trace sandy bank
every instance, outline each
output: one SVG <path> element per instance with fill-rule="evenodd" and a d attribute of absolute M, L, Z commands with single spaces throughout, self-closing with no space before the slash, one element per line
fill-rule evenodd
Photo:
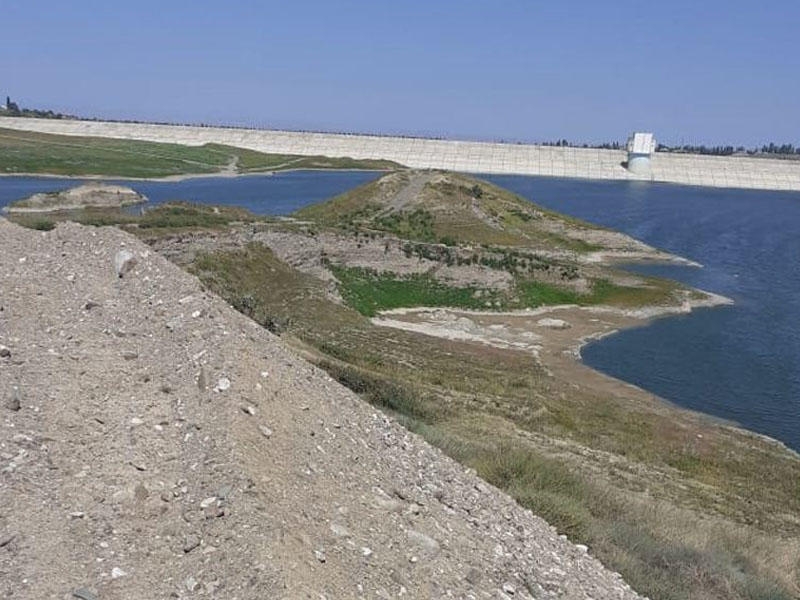
<path fill-rule="evenodd" d="M 619 395 L 622 388 L 630 388 L 628 384 L 597 372 L 580 362 L 580 350 L 586 344 L 627 328 L 644 326 L 656 318 L 677 314 L 687 314 L 694 310 L 734 304 L 732 299 L 704 291 L 705 297 L 689 296 L 680 304 L 669 306 L 654 306 L 632 309 L 604 306 L 581 307 L 576 305 L 545 306 L 534 309 L 502 312 L 458 310 L 443 308 L 404 308 L 385 311 L 372 319 L 372 324 L 453 340 L 467 341 L 500 348 L 523 351 L 532 354 L 552 375 L 569 380 L 581 380 L 592 386 L 591 380 L 602 379 L 610 394 Z M 649 393 L 639 390 L 652 399 Z"/>
<path fill-rule="evenodd" d="M 373 324 L 451 340 L 470 342 L 503 349 L 526 352 L 547 370 L 550 377 L 568 382 L 575 389 L 591 389 L 599 393 L 634 403 L 653 402 L 694 413 L 702 419 L 781 448 L 795 455 L 800 456 L 779 440 L 744 428 L 735 423 L 706 414 L 684 409 L 639 387 L 595 370 L 581 362 L 580 351 L 587 344 L 629 328 L 642 327 L 656 319 L 676 314 L 686 314 L 694 310 L 733 305 L 733 300 L 707 291 L 707 298 L 692 298 L 679 306 L 662 306 L 637 309 L 624 309 L 613 307 L 582 307 L 574 305 L 546 306 L 527 310 L 503 312 L 458 310 L 443 308 L 413 308 L 384 311 L 372 319 Z"/>

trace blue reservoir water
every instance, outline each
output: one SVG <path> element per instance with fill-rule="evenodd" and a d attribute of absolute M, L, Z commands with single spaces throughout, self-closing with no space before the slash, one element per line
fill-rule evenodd
<path fill-rule="evenodd" d="M 700 310 L 688 315 L 658 320 L 647 326 L 622 332 L 585 347 L 582 354 L 585 363 L 613 376 L 635 384 L 680 405 L 740 423 L 753 430 L 770 435 L 800 451 L 800 193 L 728 190 L 644 183 L 594 181 L 494 175 L 486 178 L 549 208 L 628 233 L 652 245 L 704 264 L 702 269 L 668 266 L 636 266 L 631 269 L 671 278 L 733 298 L 735 306 Z M 283 214 L 323 200 L 376 178 L 376 172 L 301 171 L 239 178 L 206 178 L 172 182 L 121 181 L 157 202 L 174 199 L 243 206 L 258 214 Z M 78 184 L 75 180 L 0 177 L 0 206 L 36 192 L 60 190 Z"/>
<path fill-rule="evenodd" d="M 154 181 L 118 180 L 110 182 L 127 186 L 148 197 L 150 205 L 172 200 L 185 200 L 202 203 L 240 206 L 260 215 L 285 215 L 304 206 L 320 202 L 377 178 L 381 174 L 373 171 L 300 171 L 281 172 L 271 175 L 256 175 L 240 177 L 206 177 L 176 181 Z M 70 179 L 27 177 L 0 177 L 0 208 L 15 200 L 27 197 L 35 193 L 58 191 L 79 185 L 83 181 Z"/>
<path fill-rule="evenodd" d="M 699 310 L 689 315 L 659 319 L 646 327 L 624 331 L 586 346 L 581 354 L 585 363 L 615 377 L 635 384 L 680 405 L 727 419 L 780 440 L 800 451 L 800 193 L 729 190 L 646 183 L 590 181 L 508 176 L 493 176 L 488 179 L 544 206 L 624 232 L 657 247 L 701 263 L 705 268 L 665 266 L 636 266 L 633 270 L 670 278 L 733 298 L 734 306 Z"/>

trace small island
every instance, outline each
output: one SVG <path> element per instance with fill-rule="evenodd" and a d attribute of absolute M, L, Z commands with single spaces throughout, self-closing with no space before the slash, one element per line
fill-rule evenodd
<path fill-rule="evenodd" d="M 7 213 L 47 213 L 59 211 L 76 210 L 87 208 L 118 208 L 147 202 L 147 197 L 127 187 L 100 183 L 88 183 L 79 186 L 58 192 L 42 193 L 35 194 L 27 198 L 12 203 L 3 209 Z"/>

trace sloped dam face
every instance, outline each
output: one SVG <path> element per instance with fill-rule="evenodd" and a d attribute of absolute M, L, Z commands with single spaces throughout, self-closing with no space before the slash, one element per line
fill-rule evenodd
<path fill-rule="evenodd" d="M 701 186 L 800 191 L 800 163 L 794 161 L 753 158 L 686 155 L 658 153 L 651 158 L 650 173 L 637 174 L 623 167 L 628 153 L 617 150 L 538 146 L 534 145 L 455 141 L 412 138 L 255 130 L 223 128 L 0 117 L 0 127 L 54 134 L 133 139 L 194 145 L 217 143 L 270 153 L 391 160 L 412 168 L 432 168 L 474 173 L 511 174 L 610 180 L 641 179 Z"/>

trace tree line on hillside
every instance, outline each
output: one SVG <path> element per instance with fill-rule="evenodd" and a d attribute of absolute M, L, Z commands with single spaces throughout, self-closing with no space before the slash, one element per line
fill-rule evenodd
<path fill-rule="evenodd" d="M 714 146 L 698 145 L 689 145 L 667 146 L 660 143 L 657 149 L 658 152 L 685 153 L 722 156 L 742 155 L 746 154 L 751 156 L 764 155 L 779 155 L 783 156 L 800 155 L 800 147 L 795 147 L 792 143 L 778 144 L 771 142 L 768 144 L 746 148 L 745 146 L 721 145 Z"/>
<path fill-rule="evenodd" d="M 543 146 L 554 147 L 585 148 L 618 150 L 624 147 L 624 145 L 616 141 L 590 144 L 588 143 L 577 143 L 571 142 L 565 139 L 539 142 L 538 144 Z"/>
<path fill-rule="evenodd" d="M 770 143 L 748 148 L 742 145 L 737 146 L 729 145 L 712 145 L 714 146 L 685 144 L 673 146 L 662 144 L 657 145 L 656 152 L 698 154 L 704 155 L 727 156 L 739 155 L 760 156 L 770 155 L 777 156 L 800 156 L 800 147 L 790 143 L 778 144 L 771 142 Z M 608 149 L 617 150 L 624 149 L 625 145 L 617 141 L 591 144 L 571 142 L 565 139 L 560 140 L 539 142 L 541 146 L 579 148 Z"/>
<path fill-rule="evenodd" d="M 49 110 L 32 109 L 20 107 L 18 103 L 11 100 L 10 96 L 6 96 L 6 100 L 5 105 L 0 106 L 0 116 L 23 117 L 39 118 L 58 119 L 63 119 L 78 118 L 70 115 L 59 113 Z"/>

